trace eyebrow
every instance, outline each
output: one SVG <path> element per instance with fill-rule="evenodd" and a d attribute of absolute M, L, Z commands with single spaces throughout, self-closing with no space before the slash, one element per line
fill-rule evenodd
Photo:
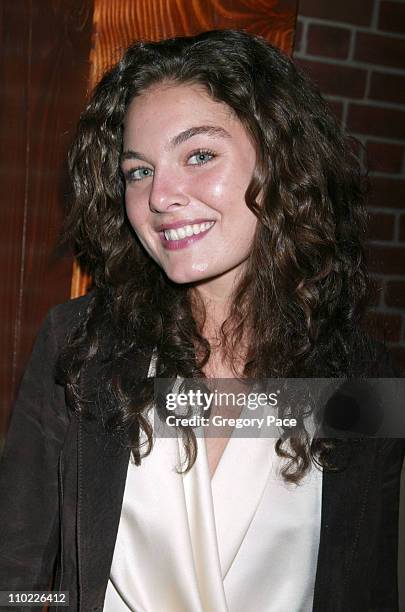
<path fill-rule="evenodd" d="M 232 136 L 224 128 L 217 126 L 204 125 L 200 126 L 195 126 L 181 132 L 170 140 L 166 149 L 170 150 L 181 144 L 196 135 L 204 134 L 211 137 L 230 138 Z M 148 161 L 143 154 L 133 150 L 127 150 L 122 153 L 120 160 L 122 162 L 128 159 L 138 159 L 144 161 Z"/>

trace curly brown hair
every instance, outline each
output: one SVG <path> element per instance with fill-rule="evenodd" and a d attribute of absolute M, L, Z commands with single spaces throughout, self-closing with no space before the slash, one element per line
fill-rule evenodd
<path fill-rule="evenodd" d="M 196 313 L 204 314 L 204 305 L 192 301 L 191 284 L 174 284 L 144 250 L 125 215 L 124 182 L 120 168 L 124 117 L 131 101 L 150 86 L 163 82 L 202 85 L 214 100 L 227 104 L 235 113 L 256 144 L 257 164 L 245 196 L 246 204 L 258 218 L 258 228 L 244 275 L 234 293 L 230 314 L 221 327 L 223 349 L 232 356 L 250 323 L 249 346 L 243 376 L 256 379 L 276 377 L 341 377 L 354 373 L 357 347 L 367 342 L 358 325 L 367 303 L 369 285 L 362 244 L 366 223 L 363 183 L 359 164 L 349 140 L 344 136 L 316 86 L 284 54 L 261 38 L 236 30 L 214 30 L 196 36 L 133 44 L 97 85 L 82 116 L 68 160 L 75 196 L 64 228 L 64 240 L 73 241 L 80 264 L 92 275 L 95 289 L 85 317 L 72 334 L 59 359 L 60 376 L 65 382 L 71 403 L 78 410 L 90 405 L 80 384 L 82 369 L 108 346 L 98 384 L 107 432 L 124 434 L 137 464 L 141 461 L 140 427 L 149 438 L 144 457 L 153 447 L 152 430 L 144 411 L 154 398 L 153 378 L 134 381 L 132 365 L 141 352 L 157 347 L 156 377 L 205 378 L 202 369 L 210 357 L 210 343 L 202 336 Z M 328 453 L 333 446 L 329 439 L 310 439 L 303 433 L 289 438 L 289 451 L 280 437 L 275 444 L 278 455 L 287 459 L 282 472 L 284 479 L 298 483 L 314 459 L 326 467 Z M 188 457 L 187 471 L 196 459 L 196 440 L 192 428 L 180 427 Z M 257 202 L 258 194 L 263 194 L 260 207 Z"/>

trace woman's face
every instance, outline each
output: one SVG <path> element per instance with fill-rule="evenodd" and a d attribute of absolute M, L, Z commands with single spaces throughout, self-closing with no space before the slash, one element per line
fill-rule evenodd
<path fill-rule="evenodd" d="M 182 283 L 204 281 L 207 290 L 219 296 L 229 292 L 248 257 L 257 222 L 255 215 L 248 209 L 244 197 L 253 173 L 256 157 L 253 145 L 245 129 L 226 104 L 213 101 L 201 86 L 195 85 L 161 85 L 150 88 L 131 102 L 125 118 L 122 169 L 126 183 L 125 201 L 128 218 L 140 241 L 149 254 L 161 267 L 173 282 Z"/>

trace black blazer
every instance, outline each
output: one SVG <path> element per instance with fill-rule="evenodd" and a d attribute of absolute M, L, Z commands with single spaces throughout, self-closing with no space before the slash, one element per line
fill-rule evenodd
<path fill-rule="evenodd" d="M 53 589 L 70 591 L 70 610 L 83 612 L 102 611 L 121 511 L 129 453 L 104 434 L 101 412 L 93 422 L 71 414 L 66 407 L 64 388 L 54 382 L 53 369 L 57 353 L 66 334 L 85 312 L 89 295 L 57 306 L 50 310 L 39 332 L 15 405 L 0 467 L 0 590 L 47 590 L 52 582 Z M 348 466 L 341 472 L 323 472 L 321 529 L 313 608 L 314 612 L 398 611 L 397 566 L 398 519 L 400 472 L 405 450 L 404 440 L 367 439 L 351 443 L 352 453 Z M 146 375 L 151 355 L 146 355 L 135 366 L 136 375 Z M 389 366 L 380 363 L 379 376 L 394 376 Z M 97 371 L 88 372 L 88 384 L 97 385 Z M 24 607 L 22 611 L 41 609 Z M 50 607 L 52 612 L 62 608 Z"/>

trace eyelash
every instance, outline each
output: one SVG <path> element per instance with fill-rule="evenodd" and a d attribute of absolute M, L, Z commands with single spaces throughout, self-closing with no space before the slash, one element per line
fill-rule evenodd
<path fill-rule="evenodd" d="M 213 151 L 206 149 L 199 149 L 189 154 L 187 160 L 195 156 L 204 155 L 210 155 L 211 159 L 193 164 L 190 165 L 195 166 L 200 166 L 204 165 L 217 156 Z M 133 168 L 127 171 L 124 175 L 126 182 L 137 182 L 143 180 L 143 178 L 149 178 L 150 175 L 145 176 L 137 179 L 133 176 L 135 172 L 139 171 L 146 170 L 150 171 L 151 169 L 146 167 L 138 166 L 140 167 Z"/>
<path fill-rule="evenodd" d="M 210 155 L 212 160 L 216 156 L 214 152 L 210 150 L 206 149 L 199 149 L 190 154 L 188 158 L 200 155 Z M 206 161 L 204 162 L 199 162 L 196 164 L 191 164 L 194 165 L 204 165 L 208 162 Z"/>

